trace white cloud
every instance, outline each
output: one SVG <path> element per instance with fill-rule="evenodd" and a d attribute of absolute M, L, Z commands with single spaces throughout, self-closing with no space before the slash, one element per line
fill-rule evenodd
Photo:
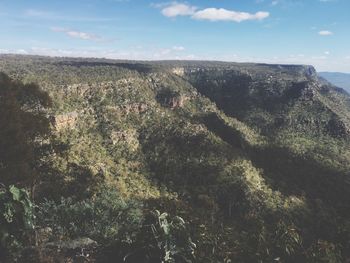
<path fill-rule="evenodd" d="M 182 46 L 174 46 L 170 48 L 163 48 L 155 50 L 152 54 L 153 59 L 178 59 L 182 57 L 182 58 L 186 59 L 186 56 L 178 56 L 179 52 L 182 52 L 186 49 Z"/>
<path fill-rule="evenodd" d="M 183 51 L 186 49 L 182 46 L 174 46 L 171 48 L 175 51 Z"/>
<path fill-rule="evenodd" d="M 208 9 L 201 10 L 196 12 L 192 17 L 194 19 L 199 20 L 220 21 L 229 21 L 240 22 L 248 20 L 261 20 L 266 18 L 270 15 L 269 14 L 268 12 L 258 12 L 254 14 L 249 13 L 245 12 L 239 12 L 228 10 L 221 8 L 220 9 L 214 8 L 206 8 Z"/>
<path fill-rule="evenodd" d="M 185 16 L 189 16 L 193 19 L 199 20 L 220 21 L 227 21 L 240 22 L 248 20 L 262 20 L 270 16 L 269 12 L 264 12 L 260 11 L 254 14 L 254 13 L 241 12 L 232 10 L 228 10 L 223 8 L 210 8 L 200 9 L 185 3 L 173 2 L 169 4 L 159 4 L 153 5 L 154 7 L 161 8 L 161 12 L 164 16 L 169 17 Z"/>
<path fill-rule="evenodd" d="M 85 32 L 72 30 L 64 28 L 58 27 L 52 27 L 51 30 L 55 32 L 62 32 L 69 36 L 69 37 L 82 39 L 83 40 L 101 41 L 104 39 L 94 34 L 92 34 Z"/>
<path fill-rule="evenodd" d="M 311 59 L 316 60 L 323 60 L 327 59 L 327 56 L 314 56 L 312 57 L 311 58 Z"/>
<path fill-rule="evenodd" d="M 322 30 L 318 32 L 319 35 L 324 36 L 328 36 L 333 35 L 333 32 L 326 30 Z"/>
<path fill-rule="evenodd" d="M 74 31 L 68 31 L 65 33 L 69 36 L 76 38 L 78 38 L 86 40 L 98 40 L 98 38 L 94 35 L 84 32 Z"/>
<path fill-rule="evenodd" d="M 324 54 L 326 55 L 330 55 L 330 51 L 325 51 Z"/>
<path fill-rule="evenodd" d="M 192 6 L 182 3 L 172 2 L 171 4 L 163 8 L 161 11 L 162 14 L 167 17 L 186 16 L 193 15 L 197 9 L 196 7 Z"/>

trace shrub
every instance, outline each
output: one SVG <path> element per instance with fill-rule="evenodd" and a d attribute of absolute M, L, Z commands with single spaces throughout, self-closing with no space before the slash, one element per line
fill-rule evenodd
<path fill-rule="evenodd" d="M 60 202 L 48 201 L 43 202 L 39 207 L 38 216 L 39 225 L 51 227 L 56 237 L 63 236 L 73 238 L 84 236 L 89 237 L 101 243 L 108 243 L 117 239 L 130 242 L 134 239 L 134 236 L 142 221 L 141 203 L 134 201 L 127 201 L 122 198 L 115 189 L 107 188 L 101 190 L 94 198 L 77 201 L 71 198 L 62 198 Z"/>
<path fill-rule="evenodd" d="M 340 251 L 333 243 L 327 241 L 321 240 L 319 240 L 313 244 L 309 249 L 307 252 L 308 254 L 308 258 L 309 262 L 316 262 L 320 263 L 322 262 L 327 263 L 325 262 L 334 263 L 342 262 L 342 259 Z"/>
<path fill-rule="evenodd" d="M 130 263 L 138 262 L 153 263 L 188 263 L 195 262 L 194 253 L 196 246 L 192 241 L 189 235 L 185 221 L 181 217 L 177 216 L 172 217 L 167 213 L 161 213 L 157 210 L 147 215 L 143 224 L 142 230 L 138 234 L 137 240 L 133 245 L 130 252 L 124 257 L 124 261 Z"/>
<path fill-rule="evenodd" d="M 28 237 L 29 231 L 34 229 L 34 222 L 33 205 L 30 200 L 27 192 L 23 189 L 18 188 L 13 185 L 7 188 L 0 188 L 0 260 L 7 258 L 12 257 L 17 250 L 21 247 Z"/>

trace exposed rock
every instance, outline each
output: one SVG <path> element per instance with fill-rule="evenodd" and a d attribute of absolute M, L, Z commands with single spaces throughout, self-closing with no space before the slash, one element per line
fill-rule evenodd
<path fill-rule="evenodd" d="M 165 104 L 170 105 L 168 106 L 172 109 L 178 108 L 182 108 L 183 107 L 185 102 L 186 102 L 187 99 L 188 101 L 188 97 L 184 96 L 178 96 L 180 97 L 175 97 L 169 98 L 165 100 Z"/>
<path fill-rule="evenodd" d="M 53 117 L 53 122 L 56 129 L 56 130 L 60 130 L 68 128 L 74 128 L 75 125 L 78 119 L 79 114 L 75 111 L 69 113 L 57 115 Z"/>
<path fill-rule="evenodd" d="M 126 115 L 132 113 L 139 113 L 139 114 L 147 111 L 148 109 L 148 108 L 147 104 L 143 103 L 131 103 L 133 104 L 129 104 L 120 106 L 121 111 Z"/>
<path fill-rule="evenodd" d="M 181 77 L 185 75 L 185 69 L 182 67 L 175 67 L 177 68 L 173 68 L 172 71 L 174 74 L 181 76 Z"/>
<path fill-rule="evenodd" d="M 182 95 L 177 92 L 171 91 L 167 89 L 162 89 L 157 95 L 157 100 L 162 106 L 171 108 L 172 109 L 180 108 L 184 106 L 184 104 L 189 98 L 188 96 Z"/>

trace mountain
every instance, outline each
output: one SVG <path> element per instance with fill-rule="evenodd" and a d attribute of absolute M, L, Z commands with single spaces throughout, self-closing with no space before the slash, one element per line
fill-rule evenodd
<path fill-rule="evenodd" d="M 319 72 L 318 75 L 330 82 L 336 86 L 345 89 L 349 94 L 350 92 L 350 74 L 346 73 L 330 72 Z"/>
<path fill-rule="evenodd" d="M 166 254 L 170 262 L 288 262 L 344 262 L 350 258 L 350 209 L 350 97 L 346 92 L 319 78 L 313 66 L 253 64 L 199 61 L 123 61 L 102 59 L 56 58 L 32 56 L 0 55 L 0 70 L 15 80 L 26 83 L 35 82 L 51 96 L 54 105 L 46 112 L 52 124 L 55 141 L 65 146 L 66 155 L 52 154 L 47 159 L 56 172 L 42 179 L 37 188 L 38 229 L 50 228 L 50 243 L 86 237 L 98 242 L 99 251 L 91 254 L 100 262 L 109 262 L 113 259 L 128 257 L 128 262 L 162 262 L 159 258 Z M 154 224 L 149 224 L 148 211 L 160 211 Z M 130 258 L 141 254 L 142 261 Z M 179 222 L 186 222 L 186 231 L 182 225 L 178 227 Z"/>

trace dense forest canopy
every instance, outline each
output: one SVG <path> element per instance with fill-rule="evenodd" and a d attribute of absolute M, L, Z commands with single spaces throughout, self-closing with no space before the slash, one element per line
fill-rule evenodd
<path fill-rule="evenodd" d="M 0 188 L 1 249 L 5 261 L 34 262 L 159 262 L 344 262 L 350 258 L 350 174 L 350 98 L 348 94 L 317 76 L 316 71 L 310 66 L 248 64 L 196 61 L 137 62 L 96 59 L 81 59 L 2 55 L 0 61 L 0 81 Z"/>

